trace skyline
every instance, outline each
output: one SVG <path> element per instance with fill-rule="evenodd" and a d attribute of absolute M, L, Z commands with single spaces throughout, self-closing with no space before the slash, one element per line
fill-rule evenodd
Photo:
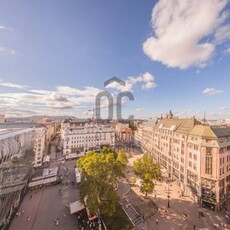
<path fill-rule="evenodd" d="M 103 90 L 109 91 L 116 97 L 119 92 L 126 90 L 130 91 L 136 99 L 132 102 L 127 99 L 123 103 L 123 117 L 133 114 L 135 118 L 147 118 L 156 116 L 167 112 L 171 109 L 175 115 L 185 117 L 192 116 L 203 117 L 206 110 L 207 119 L 230 118 L 230 103 L 226 100 L 230 95 L 228 87 L 230 83 L 230 68 L 227 68 L 230 58 L 230 9 L 228 0 L 194 1 L 175 0 L 145 1 L 125 1 L 108 2 L 101 0 L 96 2 L 90 1 L 48 1 L 31 2 L 23 1 L 2 1 L 0 9 L 0 98 L 0 113 L 5 113 L 6 117 L 38 115 L 71 115 L 79 118 L 91 117 L 96 95 Z M 127 82 L 124 87 L 117 84 L 111 84 L 104 88 L 104 82 L 115 76 Z M 102 107 L 106 107 L 105 101 Z"/>

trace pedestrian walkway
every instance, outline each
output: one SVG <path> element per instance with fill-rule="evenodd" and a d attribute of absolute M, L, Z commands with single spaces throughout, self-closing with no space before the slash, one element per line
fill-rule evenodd
<path fill-rule="evenodd" d="M 123 180 L 121 180 L 118 187 L 117 193 L 120 198 L 120 203 L 127 216 L 128 216 L 130 220 L 134 226 L 135 227 L 136 227 L 144 222 L 143 221 L 140 215 L 129 202 L 125 197 L 125 196 L 130 190 L 130 185 L 126 182 Z"/>

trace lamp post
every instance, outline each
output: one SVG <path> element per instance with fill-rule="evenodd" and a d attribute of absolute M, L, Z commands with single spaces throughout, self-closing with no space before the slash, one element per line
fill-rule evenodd
<path fill-rule="evenodd" d="M 169 185 L 169 179 L 168 182 L 168 202 L 167 207 L 170 208 L 170 201 L 169 188 L 170 188 Z"/>

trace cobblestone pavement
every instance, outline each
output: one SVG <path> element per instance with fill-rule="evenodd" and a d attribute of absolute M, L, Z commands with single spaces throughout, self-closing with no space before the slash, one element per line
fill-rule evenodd
<path fill-rule="evenodd" d="M 55 229 L 78 230 L 77 219 L 75 214 L 70 215 L 69 209 L 66 205 L 75 201 L 79 199 L 79 195 L 77 191 L 76 186 L 58 184 L 27 193 L 27 194 L 19 208 L 21 215 L 14 218 L 8 230 L 50 230 Z M 70 174 L 67 178 L 65 171 L 63 167 L 61 168 L 61 172 L 65 181 L 68 179 L 75 180 L 74 170 L 75 160 L 63 163 L 63 166 L 67 168 Z M 54 222 L 55 218 L 59 218 L 59 224 L 57 227 Z M 59 189 L 62 189 L 63 193 L 59 193 Z M 56 166 L 58 164 L 56 163 L 50 167 Z M 30 198 L 31 194 L 33 196 Z"/>
<path fill-rule="evenodd" d="M 180 197 L 180 189 L 177 182 L 172 182 L 170 186 L 164 181 L 162 182 L 157 182 L 153 193 L 150 197 L 158 207 L 158 213 L 145 220 L 144 224 L 138 227 L 142 227 L 137 230 L 152 230 L 156 229 L 169 230 L 190 230 L 194 229 L 194 225 L 196 225 L 196 229 L 205 230 L 217 229 L 214 225 L 214 223 L 219 225 L 219 229 L 226 229 L 230 229 L 230 226 L 224 228 L 222 224 L 226 222 L 223 212 L 219 213 L 218 214 L 210 210 L 208 210 L 198 206 L 190 197 Z M 129 157 L 129 165 L 126 171 L 126 177 L 130 179 L 131 177 L 135 177 L 132 171 L 132 165 L 135 160 L 143 156 L 142 154 L 131 154 L 131 157 Z M 140 180 L 137 179 L 136 186 L 132 188 L 134 192 L 140 196 L 142 196 L 139 188 L 140 184 Z M 201 211 L 204 213 L 204 217 L 199 217 L 198 212 Z M 169 202 L 168 199 L 168 194 L 170 197 Z M 168 201 L 169 203 L 170 207 L 168 208 Z"/>

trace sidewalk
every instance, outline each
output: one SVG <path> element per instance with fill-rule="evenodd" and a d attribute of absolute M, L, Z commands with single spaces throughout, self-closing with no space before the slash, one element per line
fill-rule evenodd
<path fill-rule="evenodd" d="M 19 208 L 21 215 L 14 218 L 8 230 L 36 230 L 47 229 L 51 230 L 62 229 L 74 230 L 78 229 L 76 215 L 70 215 L 70 210 L 65 206 L 79 199 L 79 194 L 75 186 L 70 185 L 64 186 L 63 184 L 53 185 L 27 193 L 22 203 Z M 70 161 L 64 164 L 64 166 L 67 167 L 70 174 L 68 178 L 63 176 L 65 172 L 62 167 L 60 170 L 63 177 L 66 182 L 68 179 L 73 180 L 75 179 L 74 169 L 75 161 Z M 59 217 L 59 226 L 55 225 L 54 219 Z M 61 193 L 59 192 L 60 188 L 63 192 Z"/>
<path fill-rule="evenodd" d="M 140 215 L 135 209 L 129 202 L 125 197 L 125 196 L 130 190 L 130 185 L 126 182 L 123 180 L 121 180 L 119 184 L 117 192 L 119 197 L 120 197 L 120 204 L 134 226 L 135 227 L 136 227 L 144 222 L 143 221 Z"/>
<path fill-rule="evenodd" d="M 169 188 L 167 183 L 163 181 L 164 182 L 157 182 L 155 186 L 154 192 L 149 197 L 158 207 L 159 212 L 155 215 L 150 215 L 150 217 L 146 219 L 144 223 L 140 229 L 150 230 L 155 229 L 170 230 L 192 230 L 195 224 L 197 229 L 207 230 L 216 229 L 213 225 L 215 223 L 221 226 L 221 224 L 226 222 L 224 217 L 222 213 L 218 214 L 210 210 L 208 210 L 198 206 L 190 197 L 180 197 L 180 189 L 177 182 L 172 182 Z M 125 173 L 127 178 L 136 177 L 132 170 L 132 165 L 135 160 L 143 156 L 141 153 L 141 155 L 133 154 L 133 156 L 129 158 L 129 164 Z M 137 180 L 136 187 L 133 187 L 130 193 L 135 192 L 136 196 L 144 196 L 140 192 L 140 180 Z M 199 217 L 198 212 L 201 211 L 204 213 L 204 217 Z M 170 196 L 169 201 L 169 209 L 168 206 L 168 195 Z M 230 229 L 221 227 L 218 229 Z"/>

